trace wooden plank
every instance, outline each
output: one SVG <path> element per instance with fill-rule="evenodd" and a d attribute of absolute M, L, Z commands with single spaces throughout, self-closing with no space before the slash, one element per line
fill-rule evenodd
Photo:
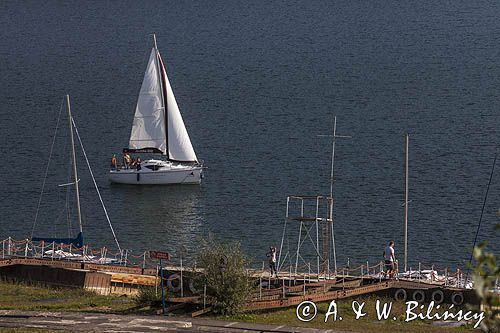
<path fill-rule="evenodd" d="M 172 297 L 167 299 L 168 302 L 177 303 L 194 303 L 192 304 L 200 303 L 201 301 L 201 296 L 191 296 L 187 297 Z"/>
<path fill-rule="evenodd" d="M 120 283 L 148 286 L 156 286 L 160 280 L 154 276 L 135 274 L 116 273 L 106 273 L 111 275 L 111 282 Z"/>
<path fill-rule="evenodd" d="M 192 318 L 211 312 L 212 310 L 212 308 L 211 307 L 207 307 L 207 308 L 196 311 L 192 313 L 191 312 L 191 317 L 194 317 Z"/>

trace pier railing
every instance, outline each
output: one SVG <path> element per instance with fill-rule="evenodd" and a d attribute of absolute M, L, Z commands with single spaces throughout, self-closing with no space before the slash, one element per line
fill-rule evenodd
<path fill-rule="evenodd" d="M 335 279 L 345 281 L 349 279 L 368 279 L 381 281 L 391 279 L 399 279 L 427 283 L 431 283 L 447 287 L 468 288 L 472 288 L 472 282 L 467 279 L 460 268 L 452 270 L 447 267 L 439 268 L 435 264 L 426 265 L 419 262 L 417 270 L 411 268 L 405 272 L 397 272 L 390 276 L 385 272 L 385 265 L 383 261 L 377 263 L 372 265 L 367 261 L 366 263 L 355 267 L 346 266 L 333 270 L 329 270 L 318 273 L 311 270 L 311 264 L 299 266 L 298 272 L 295 274 L 295 266 L 291 264 L 287 267 L 282 266 L 278 275 L 281 278 L 300 280 L 307 282 L 316 282 Z M 264 281 L 270 279 L 270 271 L 266 267 L 264 261 L 260 272 L 260 276 Z"/>
<path fill-rule="evenodd" d="M 310 264 L 301 265 L 297 271 L 295 266 L 291 264 L 288 266 L 282 265 L 278 273 L 279 279 L 284 279 L 288 281 L 298 281 L 310 283 L 332 280 L 341 280 L 344 284 L 351 278 L 379 280 L 396 279 L 401 279 L 426 283 L 432 283 L 446 287 L 469 288 L 473 285 L 466 279 L 461 269 L 452 270 L 448 268 L 438 268 L 437 266 L 418 263 L 418 268 L 414 270 L 410 268 L 408 272 L 399 272 L 390 277 L 386 275 L 383 261 L 371 265 L 367 262 L 356 267 L 351 267 L 347 265 L 336 270 L 328 270 L 321 272 L 312 272 Z M 149 258 L 148 251 L 136 252 L 127 249 L 116 252 L 111 251 L 105 247 L 95 249 L 87 245 L 77 248 L 72 245 L 57 243 L 46 243 L 42 241 L 32 241 L 28 239 L 15 240 L 10 237 L 2 241 L 2 250 L 0 259 L 17 258 L 32 258 L 79 262 L 106 265 L 146 268 L 156 267 L 157 263 Z M 249 275 L 260 280 L 262 282 L 267 280 L 270 284 L 271 278 L 270 273 L 263 261 L 261 269 L 248 269 Z"/>
<path fill-rule="evenodd" d="M 2 245 L 1 259 L 16 257 L 49 259 L 54 260 L 77 261 L 98 264 L 108 264 L 124 266 L 136 266 L 144 268 L 153 265 L 148 256 L 148 251 L 140 252 L 133 252 L 126 249 L 114 253 L 105 247 L 94 249 L 88 245 L 78 248 L 70 244 L 64 244 L 55 242 L 47 243 L 43 241 L 32 241 L 28 239 L 19 240 L 15 240 L 10 237 L 1 241 Z"/>

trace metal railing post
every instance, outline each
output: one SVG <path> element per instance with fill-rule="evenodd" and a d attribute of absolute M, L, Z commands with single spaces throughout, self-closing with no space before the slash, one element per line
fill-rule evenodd
<path fill-rule="evenodd" d="M 182 256 L 180 259 L 180 281 L 181 293 L 181 297 L 184 297 L 183 288 L 183 265 Z"/>
<path fill-rule="evenodd" d="M 380 262 L 379 265 L 379 271 L 380 269 L 379 276 L 379 282 L 381 282 L 382 278 L 382 273 L 383 271 L 382 266 L 382 262 Z"/>
<path fill-rule="evenodd" d="M 206 290 L 207 286 L 206 288 L 206 283 L 204 286 L 204 290 L 203 305 L 204 310 L 206 307 L 206 294 L 207 296 Z"/>
<path fill-rule="evenodd" d="M 260 276 L 259 279 L 259 299 L 262 299 L 262 276 Z"/>

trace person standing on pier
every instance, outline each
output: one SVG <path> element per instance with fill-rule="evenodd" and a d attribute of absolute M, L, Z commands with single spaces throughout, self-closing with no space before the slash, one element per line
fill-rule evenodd
<path fill-rule="evenodd" d="M 394 248 L 394 241 L 390 241 L 388 246 L 385 247 L 384 251 L 384 255 L 386 271 L 386 276 L 391 277 L 392 277 L 395 271 L 395 261 L 396 263 Z"/>
<path fill-rule="evenodd" d="M 273 246 L 270 247 L 270 253 L 269 251 L 266 255 L 269 259 L 269 265 L 271 272 L 271 278 L 274 274 L 277 278 L 277 265 L 276 252 L 276 248 Z"/>

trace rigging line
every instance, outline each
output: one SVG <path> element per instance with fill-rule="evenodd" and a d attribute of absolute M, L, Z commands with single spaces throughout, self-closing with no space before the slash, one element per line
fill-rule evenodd
<path fill-rule="evenodd" d="M 51 145 L 48 162 L 46 168 L 43 181 L 42 183 L 42 187 L 37 205 L 37 207 L 30 238 L 33 238 L 33 235 L 36 224 L 43 195 L 50 164 L 51 159 L 56 138 L 62 111 L 64 103 L 64 97 L 61 102 L 60 109 L 58 115 L 56 126 L 53 138 Z"/>
<path fill-rule="evenodd" d="M 474 249 L 476 245 L 478 236 L 480 229 L 481 224 L 486 203 L 490 186 L 494 172 L 495 166 L 497 159 L 498 153 L 498 149 L 496 149 L 495 155 L 492 167 L 488 184 L 483 202 L 482 208 L 479 221 L 476 232 L 472 249 L 469 261 L 469 264 L 472 265 L 472 264 Z M 466 281 L 467 279 L 469 274 L 470 268 L 471 267 L 468 267 L 466 277 Z"/>
<path fill-rule="evenodd" d="M 107 220 L 113 235 L 115 241 L 120 252 L 122 251 L 118 241 L 114 230 L 112 225 L 101 195 L 99 190 L 93 173 L 86 153 L 81 139 L 77 128 L 73 118 L 71 120 L 72 123 L 79 142 L 89 170 L 91 176 L 97 193 L 104 211 Z"/>

